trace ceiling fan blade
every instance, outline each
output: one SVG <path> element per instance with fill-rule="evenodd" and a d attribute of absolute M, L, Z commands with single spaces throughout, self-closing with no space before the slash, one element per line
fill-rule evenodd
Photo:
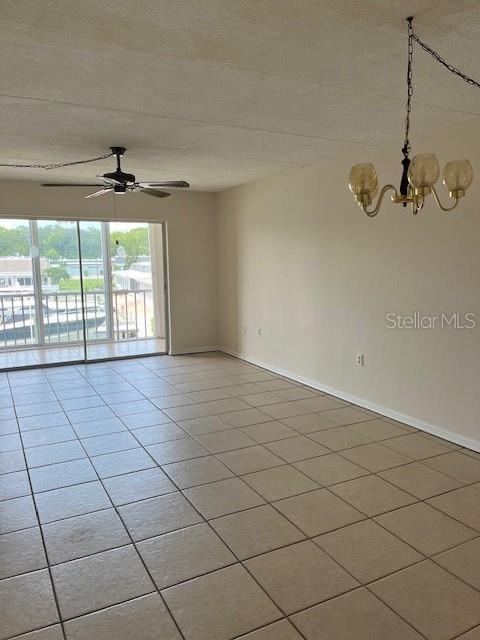
<path fill-rule="evenodd" d="M 171 194 L 166 192 L 155 189 L 151 189 L 143 187 L 139 187 L 131 190 L 133 191 L 140 192 L 148 194 L 156 197 L 163 198 L 170 196 Z"/>
<path fill-rule="evenodd" d="M 178 188 L 189 188 L 190 184 L 185 181 L 167 181 L 163 182 L 141 182 L 137 183 L 139 186 L 149 188 L 153 187 L 153 188 L 157 187 Z"/>
<path fill-rule="evenodd" d="M 106 177 L 102 175 L 97 175 L 96 177 L 101 180 L 107 185 L 111 185 L 112 186 L 122 184 L 121 182 L 110 177 Z"/>
<path fill-rule="evenodd" d="M 84 197 L 87 199 L 99 196 L 104 194 L 109 193 L 113 191 L 113 187 L 108 187 L 106 188 L 105 188 L 93 193 L 86 196 Z"/>
<path fill-rule="evenodd" d="M 41 186 L 46 187 L 101 187 L 104 186 L 96 183 L 75 183 L 77 184 L 69 183 L 43 183 L 45 184 L 41 184 Z"/>

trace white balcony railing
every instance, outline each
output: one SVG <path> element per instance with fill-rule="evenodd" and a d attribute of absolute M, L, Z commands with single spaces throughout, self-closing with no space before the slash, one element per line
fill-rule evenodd
<path fill-rule="evenodd" d="M 82 306 L 80 293 L 68 292 L 45 293 L 40 296 L 40 308 L 36 308 L 36 298 L 33 293 L 0 293 L 0 349 L 5 348 L 40 346 L 53 343 L 63 344 L 83 342 L 84 324 L 88 340 L 121 340 L 154 336 L 153 319 L 153 299 L 152 290 L 125 290 L 113 290 L 111 304 L 104 292 L 84 293 L 84 302 Z"/>

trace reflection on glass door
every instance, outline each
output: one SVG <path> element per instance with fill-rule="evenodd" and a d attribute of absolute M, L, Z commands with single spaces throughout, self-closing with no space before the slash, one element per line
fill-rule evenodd
<path fill-rule="evenodd" d="M 103 279 L 96 290 L 106 301 L 104 307 L 105 314 L 104 322 L 93 331 L 89 328 L 87 332 L 87 358 L 94 359 L 163 353 L 166 349 L 163 259 L 163 240 L 162 225 L 158 224 L 109 222 L 102 223 L 101 236 L 101 249 L 95 258 L 104 265 Z M 82 261 L 85 265 L 84 230 L 86 223 L 81 223 L 81 239 Z M 91 303 L 86 292 L 86 309 L 87 315 Z M 84 268 L 84 284 L 87 281 Z"/>
<path fill-rule="evenodd" d="M 162 225 L 141 223 L 73 222 L 50 220 L 0 220 L 0 370 L 21 366 L 48 365 L 111 358 L 162 353 L 167 351 L 165 312 L 164 237 Z"/>

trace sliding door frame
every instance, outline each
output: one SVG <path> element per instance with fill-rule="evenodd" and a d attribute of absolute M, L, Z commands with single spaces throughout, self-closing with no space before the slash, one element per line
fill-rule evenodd
<path fill-rule="evenodd" d="M 32 270 L 34 290 L 32 296 L 35 301 L 35 323 L 36 341 L 29 348 L 40 348 L 48 347 L 49 343 L 45 340 L 42 306 L 41 266 L 39 247 L 38 221 L 49 220 L 64 222 L 72 222 L 76 223 L 79 257 L 80 280 L 83 334 L 83 344 L 84 358 L 66 362 L 46 363 L 22 365 L 10 368 L 0 368 L 0 372 L 15 371 L 114 361 L 168 355 L 170 351 L 170 308 L 169 301 L 170 295 L 168 261 L 167 229 L 165 221 L 153 222 L 149 220 L 111 220 L 89 220 L 67 217 L 16 217 L 13 219 L 24 219 L 28 221 L 29 227 L 30 246 L 38 251 L 31 251 Z M 88 351 L 83 280 L 82 259 L 80 235 L 80 223 L 85 221 L 100 222 L 102 230 L 102 251 L 104 259 L 104 280 L 105 298 L 109 300 L 107 305 L 108 312 L 106 321 L 107 325 L 107 333 L 113 341 L 113 316 L 112 277 L 110 261 L 106 269 L 106 261 L 111 259 L 109 222 L 118 222 L 148 224 L 149 230 L 149 239 L 152 234 L 152 225 L 160 226 L 161 260 L 159 262 L 152 240 L 149 240 L 152 269 L 156 334 L 159 325 L 157 315 L 160 305 L 159 296 L 163 295 L 163 313 L 165 341 L 165 346 L 163 351 L 149 353 L 96 358 L 88 357 Z M 1 216 L 6 220 L 14 218 L 9 216 Z M 29 350 L 20 347 L 11 350 Z M 160 274 L 157 267 L 161 265 L 162 269 Z M 62 345 L 79 344 L 73 342 Z"/>

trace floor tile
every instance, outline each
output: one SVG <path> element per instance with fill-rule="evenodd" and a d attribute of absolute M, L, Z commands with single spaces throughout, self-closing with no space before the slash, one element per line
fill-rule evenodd
<path fill-rule="evenodd" d="M 325 429 L 329 429 L 337 426 L 336 423 L 320 414 L 310 413 L 281 419 L 283 423 L 289 426 L 299 433 L 304 434 L 310 433 Z"/>
<path fill-rule="evenodd" d="M 480 622 L 480 594 L 430 561 L 426 561 L 387 577 L 371 585 L 370 589 L 402 617 L 430 640 L 449 640 L 474 626 Z"/>
<path fill-rule="evenodd" d="M 88 513 L 107 508 L 111 506 L 109 499 L 100 482 L 95 481 L 64 488 L 56 489 L 35 495 L 35 499 L 38 511 L 40 522 L 44 524 L 58 520 Z"/>
<path fill-rule="evenodd" d="M 424 503 L 419 503 L 379 516 L 376 521 L 406 542 L 426 555 L 432 555 L 460 544 L 477 536 L 476 532 L 439 511 Z"/>
<path fill-rule="evenodd" d="M 124 545 L 129 543 L 130 539 L 120 519 L 114 509 L 108 509 L 74 517 L 44 525 L 43 530 L 48 557 L 51 564 L 57 564 Z"/>
<path fill-rule="evenodd" d="M 290 465 L 285 465 L 273 468 L 249 474 L 243 476 L 244 481 L 268 501 L 278 500 L 313 490 L 318 488 L 318 484 Z"/>
<path fill-rule="evenodd" d="M 36 527 L 0 535 L 0 580 L 6 578 L 21 574 L 38 570 L 46 567 L 47 565 L 40 529 Z"/>
<path fill-rule="evenodd" d="M 332 409 L 343 407 L 348 405 L 348 403 L 335 397 L 325 394 L 318 397 L 305 399 L 297 401 L 297 405 L 304 407 L 307 411 L 312 412 L 321 412 Z"/>
<path fill-rule="evenodd" d="M 362 476 L 367 475 L 369 472 L 339 455 L 333 453 L 328 455 L 322 455 L 321 457 L 309 459 L 293 464 L 298 469 L 321 485 L 326 486 L 341 482 Z"/>
<path fill-rule="evenodd" d="M 31 492 L 29 479 L 26 471 L 23 470 L 14 472 L 2 474 L 0 476 L 0 501 L 18 497 L 30 495 Z"/>
<path fill-rule="evenodd" d="M 158 588 L 162 589 L 216 570 L 236 562 L 236 558 L 207 524 L 199 524 L 144 541 L 138 544 L 138 550 L 149 570 Z"/>
<path fill-rule="evenodd" d="M 48 570 L 45 569 L 0 581 L 0 600 L 2 604 L 2 624 L 0 630 L 0 636 L 2 640 L 28 632 L 38 628 L 58 622 L 58 615 Z"/>
<path fill-rule="evenodd" d="M 25 449 L 25 454 L 29 468 L 37 467 L 84 458 L 86 458 L 85 452 L 81 445 L 78 441 L 71 441 L 67 442 L 40 446 Z"/>
<path fill-rule="evenodd" d="M 480 460 L 477 460 L 460 452 L 455 451 L 448 454 L 424 460 L 425 464 L 463 483 L 471 483 L 480 481 Z"/>
<path fill-rule="evenodd" d="M 211 412 L 215 414 L 219 414 L 228 413 L 234 411 L 248 409 L 250 408 L 249 404 L 237 398 L 225 398 L 204 403 L 203 406 Z"/>
<path fill-rule="evenodd" d="M 242 636 L 237 640 L 302 640 L 302 638 L 289 621 L 285 619 L 279 621 L 261 628 L 248 634 Z"/>
<path fill-rule="evenodd" d="M 239 478 L 232 478 L 200 486 L 184 490 L 185 494 L 195 507 L 205 518 L 210 519 L 263 504 L 264 500 Z"/>
<path fill-rule="evenodd" d="M 276 441 L 286 438 L 291 438 L 297 435 L 297 432 L 292 429 L 281 422 L 277 421 L 271 421 L 249 426 L 242 429 L 243 434 L 244 433 L 260 444 Z"/>
<path fill-rule="evenodd" d="M 201 458 L 165 465 L 162 468 L 178 487 L 182 489 L 204 484 L 225 479 L 233 475 L 229 469 L 213 456 L 207 456 Z"/>
<path fill-rule="evenodd" d="M 156 462 L 161 465 L 182 461 L 208 455 L 210 452 L 198 442 L 192 438 L 183 438 L 181 439 L 153 445 L 147 447 L 147 450 Z"/>
<path fill-rule="evenodd" d="M 181 493 L 176 492 L 125 505 L 119 508 L 119 514 L 132 537 L 134 541 L 138 541 L 156 536 L 201 522 L 202 519 Z"/>
<path fill-rule="evenodd" d="M 255 440 L 254 440 L 239 430 L 235 429 L 234 429 L 212 433 L 208 433 L 196 436 L 196 439 L 207 449 L 213 453 L 218 453 L 252 446 L 256 444 Z"/>
<path fill-rule="evenodd" d="M 113 404 L 109 404 L 111 410 L 119 417 L 143 412 L 147 412 L 155 410 L 156 406 L 148 400 L 144 399 L 133 401 L 127 401 Z"/>
<path fill-rule="evenodd" d="M 185 431 L 173 423 L 168 423 L 170 424 L 158 425 L 137 429 L 133 432 L 137 440 L 144 446 L 166 442 L 187 437 L 188 435 Z"/>
<path fill-rule="evenodd" d="M 22 433 L 22 438 L 24 447 L 33 447 L 41 445 L 53 444 L 66 441 L 77 440 L 77 436 L 71 427 L 67 425 L 56 427 L 52 427 L 44 429 L 39 429 L 27 431 Z"/>
<path fill-rule="evenodd" d="M 166 424 L 170 423 L 171 419 L 164 413 L 160 409 L 131 415 L 122 416 L 122 422 L 130 429 L 134 430 L 138 428 Z"/>
<path fill-rule="evenodd" d="M 446 569 L 478 590 L 480 590 L 480 537 L 475 540 L 471 541 L 435 556 L 434 560 Z"/>
<path fill-rule="evenodd" d="M 380 476 L 390 482 L 402 489 L 421 499 L 425 499 L 461 487 L 461 483 L 419 462 L 415 462 L 400 467 L 396 467 L 379 473 Z"/>
<path fill-rule="evenodd" d="M 304 533 L 310 537 L 333 530 L 363 519 L 364 515 L 325 489 L 318 490 L 276 502 L 274 506 Z"/>
<path fill-rule="evenodd" d="M 367 583 L 385 576 L 422 560 L 423 556 L 371 520 L 365 520 L 315 538 L 314 542 L 323 549 L 338 562 L 361 583 Z"/>
<path fill-rule="evenodd" d="M 367 422 L 363 422 L 349 426 L 353 432 L 368 438 L 371 441 L 380 441 L 397 436 L 400 436 L 409 433 L 407 429 L 398 424 L 394 424 L 386 420 L 378 419 L 374 419 Z"/>
<path fill-rule="evenodd" d="M 286 402 L 280 402 L 273 404 L 262 406 L 262 411 L 273 418 L 279 420 L 296 416 L 309 413 L 310 411 L 314 411 L 316 409 L 309 409 L 300 404 L 300 401 L 288 401 Z"/>
<path fill-rule="evenodd" d="M 0 534 L 7 533 L 35 526 L 38 524 L 35 510 L 33 500 L 31 496 L 25 496 L 0 502 Z"/>
<path fill-rule="evenodd" d="M 155 467 L 149 469 L 108 478 L 103 481 L 106 490 L 115 506 L 118 506 L 162 495 L 168 493 L 176 491 L 176 487 L 161 469 Z"/>
<path fill-rule="evenodd" d="M 192 404 L 190 405 L 186 405 L 175 407 L 166 408 L 164 411 L 166 415 L 174 421 L 178 421 L 208 416 L 214 413 L 208 409 L 205 405 L 197 404 Z"/>
<path fill-rule="evenodd" d="M 445 513 L 480 532 L 480 520 L 479 493 L 478 489 L 471 487 L 465 487 L 428 500 L 428 503 Z"/>
<path fill-rule="evenodd" d="M 288 615 L 345 592 L 358 586 L 358 582 L 354 579 L 326 554 L 310 541 L 305 541 L 280 549 L 276 550 L 246 561 L 245 565 L 271 598 L 284 613 Z"/>
<path fill-rule="evenodd" d="M 187 433 L 193 436 L 200 435 L 204 433 L 208 433 L 226 430 L 234 427 L 220 416 L 216 415 L 212 415 L 212 416 L 197 418 L 189 420 L 180 421 L 179 424 Z"/>
<path fill-rule="evenodd" d="M 94 436 L 82 439 L 82 444 L 84 448 L 89 456 L 94 456 L 137 448 L 140 446 L 137 440 L 128 432 L 121 432 L 117 433 Z"/>
<path fill-rule="evenodd" d="M 107 551 L 52 567 L 52 575 L 59 603 L 62 618 L 67 619 L 75 617 L 137 597 L 154 591 L 154 587 L 138 555 L 133 546 L 127 546 L 117 549 Z"/>
<path fill-rule="evenodd" d="M 68 621 L 65 626 L 67 640 L 130 640 L 134 638 L 142 640 L 181 640 L 181 637 L 159 594 L 153 593 L 130 601 L 120 604 Z M 161 629 L 161 636 L 158 635 Z"/>
<path fill-rule="evenodd" d="M 351 461 L 375 473 L 390 468 L 411 462 L 411 459 L 379 443 L 370 443 L 372 444 L 363 445 L 350 449 L 343 450 L 342 455 Z"/>
<path fill-rule="evenodd" d="M 169 395 L 157 397 L 151 397 L 150 402 L 155 406 L 160 409 L 164 409 L 198 403 L 195 399 L 188 395 L 179 393 L 174 395 Z"/>
<path fill-rule="evenodd" d="M 80 423 L 100 420 L 108 418 L 113 418 L 114 416 L 113 412 L 106 406 L 102 406 L 98 407 L 93 407 L 69 411 L 66 411 L 67 416 L 72 424 L 75 425 Z"/>
<path fill-rule="evenodd" d="M 480 626 L 479 626 L 475 628 L 466 633 L 460 636 L 455 640 L 480 640 Z"/>
<path fill-rule="evenodd" d="M 339 451 L 360 445 L 369 443 L 369 440 L 364 436 L 355 433 L 347 427 L 337 427 L 309 433 L 309 438 L 334 451 Z"/>
<path fill-rule="evenodd" d="M 229 640 L 283 617 L 278 609 L 249 575 L 244 568 L 237 564 L 170 588 L 162 592 L 171 611 L 187 640 Z"/>
<path fill-rule="evenodd" d="M 258 393 L 245 395 L 240 399 L 245 402 L 255 407 L 260 407 L 264 405 L 268 405 L 284 401 L 283 399 L 278 397 L 273 391 L 263 391 Z"/>
<path fill-rule="evenodd" d="M 97 480 L 97 475 L 89 460 L 85 459 L 71 461 L 58 463 L 41 467 L 34 468 L 30 470 L 30 477 L 34 492 L 40 492 Z"/>
<path fill-rule="evenodd" d="M 307 640 L 421 640 L 422 636 L 411 627 L 373 595 L 365 589 L 357 589 L 297 614 L 292 617 L 293 622 L 301 631 Z"/>
<path fill-rule="evenodd" d="M 49 626 L 42 629 L 18 636 L 15 637 L 15 640 L 64 640 L 64 636 L 62 630 L 61 624 L 54 624 L 56 625 Z"/>
<path fill-rule="evenodd" d="M 415 433 L 405 435 L 389 439 L 388 441 L 383 444 L 414 460 L 419 460 L 447 453 L 449 449 L 436 442 L 423 437 L 419 434 Z"/>
<path fill-rule="evenodd" d="M 209 523 L 241 560 L 303 540 L 305 536 L 281 514 L 269 505 L 264 505 L 215 519 Z"/>
<path fill-rule="evenodd" d="M 242 449 L 221 453 L 216 456 L 235 473 L 239 475 L 250 473 L 270 468 L 284 464 L 284 461 L 269 451 L 264 447 L 258 445 Z"/>
<path fill-rule="evenodd" d="M 18 433 L 19 429 L 17 424 L 17 420 L 13 418 L 5 420 L 0 420 L 0 435 L 13 434 Z M 0 400 L 1 403 L 1 397 Z"/>
<path fill-rule="evenodd" d="M 23 451 L 15 451 L 11 452 L 0 453 L 0 467 L 2 474 L 7 473 L 18 471 L 26 468 L 25 460 L 24 458 Z"/>
<path fill-rule="evenodd" d="M 271 417 L 262 411 L 253 408 L 222 414 L 222 418 L 235 427 L 244 427 L 265 422 L 271 421 Z"/>
<path fill-rule="evenodd" d="M 331 409 L 323 412 L 324 416 L 336 424 L 340 426 L 364 422 L 371 420 L 371 416 L 363 411 L 353 407 L 348 406 L 335 409 Z"/>
<path fill-rule="evenodd" d="M 44 414 L 55 413 L 61 411 L 62 409 L 61 405 L 56 401 L 51 401 L 49 402 L 41 403 L 37 403 L 32 405 L 28 405 L 18 406 L 16 410 L 17 417 L 22 418 L 22 417 L 39 416 Z"/>
<path fill-rule="evenodd" d="M 268 449 L 287 462 L 295 462 L 330 453 L 330 450 L 306 437 L 298 434 L 297 436 L 269 443 L 265 445 Z"/>
<path fill-rule="evenodd" d="M 21 432 L 36 429 L 48 428 L 57 426 L 68 425 L 69 423 L 68 419 L 63 411 L 43 415 L 19 418 L 18 421 Z"/>
<path fill-rule="evenodd" d="M 99 406 L 105 406 L 105 403 L 100 396 L 99 396 L 92 391 L 92 394 L 90 395 L 78 397 L 61 399 L 61 405 L 65 411 L 72 411 L 80 409 L 84 409 Z"/>
<path fill-rule="evenodd" d="M 92 422 L 84 422 L 74 425 L 74 430 L 79 438 L 86 438 L 88 437 L 126 431 L 126 427 L 118 418 L 114 417 L 115 418 L 108 418 Z"/>
<path fill-rule="evenodd" d="M 416 498 L 386 482 L 380 478 L 372 475 L 356 479 L 332 486 L 331 491 L 370 517 L 405 506 L 416 502 Z"/>
<path fill-rule="evenodd" d="M 142 449 L 138 448 L 129 450 L 101 455 L 93 457 L 91 461 L 101 479 L 154 467 L 155 464 L 151 457 Z"/>

